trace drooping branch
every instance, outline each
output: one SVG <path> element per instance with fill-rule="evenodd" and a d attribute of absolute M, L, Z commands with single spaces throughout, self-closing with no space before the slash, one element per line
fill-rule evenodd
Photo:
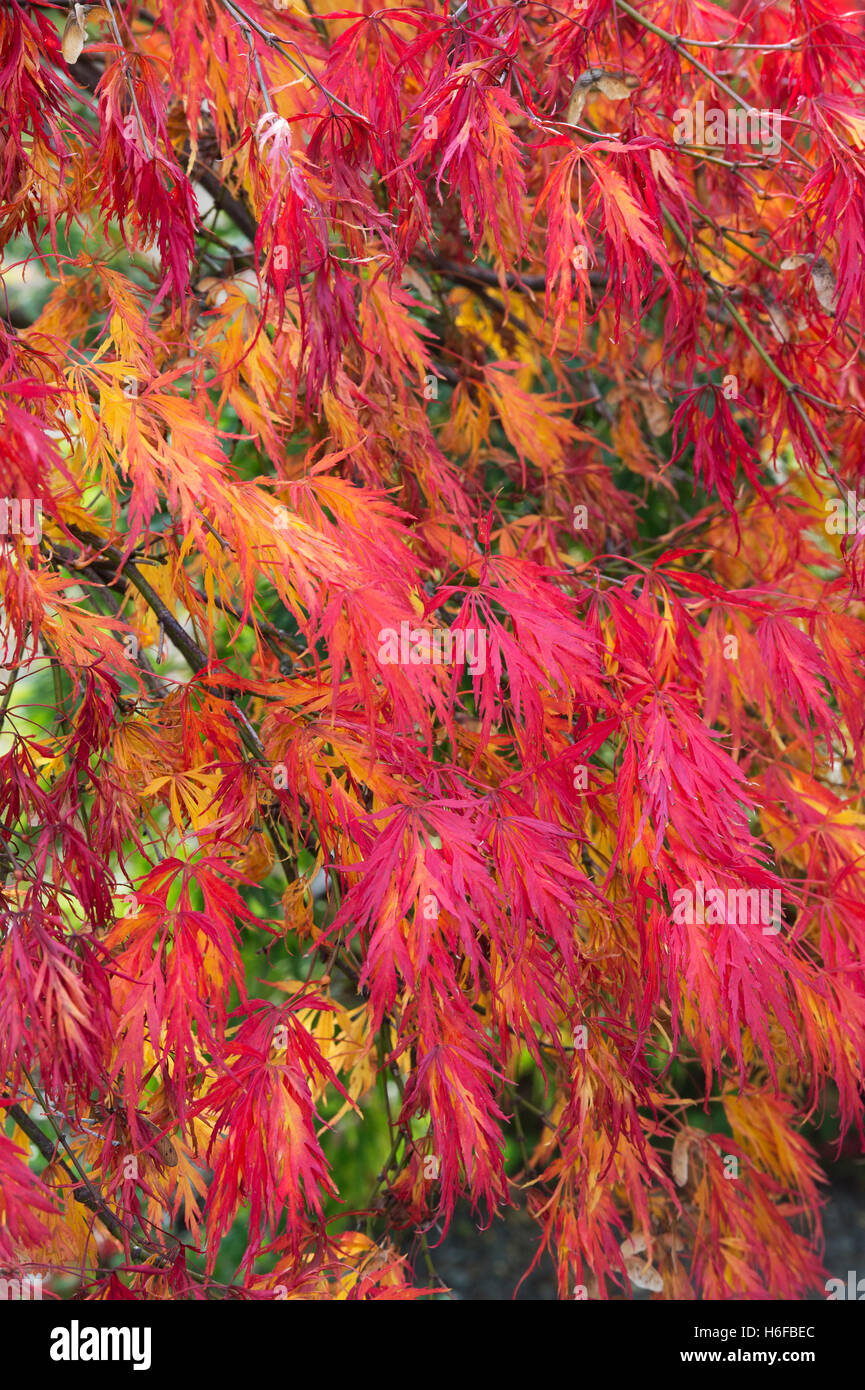
<path fill-rule="evenodd" d="M 112 1235 L 124 1245 L 135 1259 L 154 1259 L 165 1266 L 170 1262 L 164 1252 L 148 1245 L 130 1244 L 129 1233 L 89 1182 L 75 1173 L 64 1160 L 58 1158 L 57 1147 L 20 1105 L 15 1103 L 3 1108 L 37 1148 L 47 1164 L 59 1164 L 70 1179 L 70 1192 L 74 1200 L 95 1214 Z"/>

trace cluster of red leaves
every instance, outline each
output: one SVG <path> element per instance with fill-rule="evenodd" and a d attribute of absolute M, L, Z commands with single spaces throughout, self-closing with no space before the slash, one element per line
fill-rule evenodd
<path fill-rule="evenodd" d="M 40 535 L 6 523 L 0 553 L 4 689 L 0 751 L 0 1260 L 78 1274 L 89 1297 L 200 1298 L 215 1290 L 222 1241 L 240 1216 L 248 1230 L 234 1297 L 414 1298 L 413 1245 L 444 1233 L 460 1199 L 486 1215 L 524 1201 L 557 1265 L 561 1296 L 645 1287 L 666 1298 L 799 1297 L 820 1283 L 818 1167 L 801 1125 L 828 1110 L 859 1139 L 865 1060 L 865 808 L 862 803 L 865 643 L 862 534 L 825 526 L 829 504 L 855 505 L 864 444 L 865 140 L 863 19 L 815 0 L 683 4 L 681 0 L 370 5 L 346 11 L 329 0 L 115 0 L 93 15 L 82 56 L 64 61 L 63 12 L 10 1 L 0 13 L 2 285 L 14 289 L 21 254 L 50 290 L 35 320 L 12 310 L 0 323 L 0 494 L 42 508 Z M 391 1132 L 363 1211 L 346 1209 L 332 1155 L 381 1092 Z M 779 146 L 678 144 L 673 114 L 696 106 L 773 112 Z M 782 918 L 678 912 L 698 891 L 781 901 Z M 431 660 L 433 633 L 466 653 L 465 663 Z M 89 1175 L 85 1209 L 63 1154 Z"/>

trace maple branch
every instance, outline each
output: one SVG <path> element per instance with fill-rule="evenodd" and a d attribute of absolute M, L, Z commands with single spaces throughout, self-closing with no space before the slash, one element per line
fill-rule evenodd
<path fill-rule="evenodd" d="M 111 561 L 117 572 L 123 572 L 141 595 L 159 621 L 161 626 L 196 674 L 210 665 L 210 659 L 194 639 L 186 631 L 145 578 L 132 560 L 124 558 L 119 551 L 96 536 L 70 525 L 68 529 L 80 540 L 97 551 L 96 562 L 102 554 Z M 221 686 L 214 692 L 231 701 L 233 710 L 239 721 L 238 733 L 247 750 L 259 761 L 266 762 L 266 757 L 260 739 L 241 708 L 235 703 L 240 693 Z"/>
<path fill-rule="evenodd" d="M 135 1235 L 117 1218 L 101 1195 L 93 1186 L 79 1164 L 40 1092 L 28 1074 L 28 1080 L 47 1118 L 77 1171 L 73 1171 L 64 1159 L 58 1159 L 57 1147 L 18 1102 L 4 1107 L 6 1111 L 37 1148 L 48 1165 L 59 1164 L 71 1181 L 70 1194 L 74 1200 L 92 1212 L 135 1261 L 151 1261 L 159 1268 L 167 1268 L 173 1263 L 168 1253 L 142 1235 Z M 193 1269 L 186 1268 L 187 1277 L 201 1284 L 206 1283 L 206 1276 Z M 184 1243 L 175 1236 L 178 1245 L 185 1249 Z"/>
<path fill-rule="evenodd" d="M 112 559 L 117 558 L 125 574 L 158 619 L 161 626 L 196 674 L 209 666 L 209 658 L 195 640 L 185 630 L 180 622 L 168 608 L 132 561 L 123 561 L 118 552 L 108 549 Z"/>
<path fill-rule="evenodd" d="M 430 257 L 428 263 L 433 270 L 453 280 L 468 284 L 481 284 L 501 289 L 502 281 L 494 270 L 480 265 L 463 265 L 440 256 Z M 507 272 L 503 278 L 505 285 L 509 288 L 537 291 L 545 289 L 547 278 L 544 274 L 519 276 L 513 272 Z"/>
<path fill-rule="evenodd" d="M 190 636 L 148 583 L 133 562 L 127 560 L 122 567 L 131 582 L 157 617 L 164 630 L 195 672 L 199 672 L 210 665 L 209 658 L 194 639 Z M 216 692 L 231 699 L 233 709 L 239 721 L 238 733 L 247 750 L 257 759 L 263 762 L 267 761 L 263 746 L 251 723 L 236 702 L 238 692 L 221 686 Z"/>
<path fill-rule="evenodd" d="M 680 53 L 683 58 L 706 76 L 721 90 L 738 103 L 742 101 L 741 94 L 719 77 L 706 65 L 694 55 L 687 52 L 680 46 L 688 41 L 663 29 L 637 11 L 625 0 L 614 0 L 615 6 L 622 10 L 643 27 L 654 34 Z M 808 159 L 783 137 L 780 137 L 782 145 L 802 164 L 813 173 L 813 167 Z"/>
<path fill-rule="evenodd" d="M 736 306 L 732 303 L 726 286 L 718 285 L 711 275 L 701 267 L 693 254 L 684 233 L 670 213 L 665 208 L 662 213 L 697 272 L 743 332 L 761 359 L 786 392 L 803 421 L 827 473 L 843 496 L 845 492 L 845 484 L 829 459 L 816 432 L 815 428 L 799 397 L 801 388 L 779 368 Z"/>
<path fill-rule="evenodd" d="M 547 279 L 546 274 L 529 274 L 523 275 L 518 272 L 507 272 L 501 279 L 495 270 L 477 264 L 463 265 L 440 256 L 434 256 L 428 259 L 428 263 L 433 270 L 459 283 L 486 285 L 501 290 L 503 279 L 507 289 L 534 291 L 542 291 L 546 289 Z M 588 280 L 593 287 L 602 287 L 606 282 L 606 274 L 602 271 L 588 271 Z"/>
<path fill-rule="evenodd" d="M 254 242 L 258 229 L 258 224 L 249 208 L 233 194 L 210 166 L 203 163 L 201 158 L 197 157 L 193 165 L 190 177 L 199 183 L 213 199 L 218 211 L 225 214 L 245 236 Z"/>
<path fill-rule="evenodd" d="M 89 566 L 83 566 L 81 570 L 94 569 L 100 562 L 100 556 L 104 554 L 111 563 L 114 571 L 126 574 L 133 585 L 140 593 L 176 646 L 192 668 L 197 673 L 209 664 L 207 656 L 194 639 L 189 636 L 175 617 L 144 578 L 132 560 L 123 558 L 119 551 L 103 542 L 99 537 L 70 526 L 73 534 L 84 543 L 98 550 L 99 554 L 93 558 Z"/>
<path fill-rule="evenodd" d="M 95 547 L 126 575 L 145 600 L 175 645 L 196 673 L 209 665 L 209 658 L 171 613 L 131 560 L 124 560 L 119 551 L 90 534 L 70 525 L 70 531 L 84 543 Z M 288 884 L 297 879 L 297 864 L 288 852 L 279 830 L 282 818 L 281 811 L 274 813 L 271 806 L 263 807 L 261 814 Z M 216 692 L 231 699 L 232 707 L 240 722 L 238 733 L 247 749 L 262 764 L 267 765 L 266 753 L 257 733 L 234 699 L 238 692 L 223 688 Z M 351 969 L 338 954 L 335 964 L 357 985 L 358 968 Z M 343 948 L 342 956 L 349 953 Z"/>
<path fill-rule="evenodd" d="M 17 681 L 20 669 L 16 666 L 11 668 L 8 674 L 3 696 L 0 702 L 0 733 L 2 731 L 5 720 L 10 704 L 15 685 Z"/>
<path fill-rule="evenodd" d="M 276 648 L 287 645 L 289 641 L 288 635 L 267 619 L 262 616 L 254 616 L 250 614 L 244 621 L 244 625 L 254 628 L 258 628 L 276 654 L 280 655 Z M 213 601 L 220 610 L 240 623 L 242 616 L 232 604 L 222 599 L 218 595 L 214 595 Z M 207 603 L 207 596 L 192 585 L 192 590 L 203 603 Z"/>
<path fill-rule="evenodd" d="M 59 1163 L 71 1181 L 71 1194 L 78 1203 L 84 1206 L 99 1218 L 113 1236 L 123 1244 L 135 1259 L 155 1258 L 165 1265 L 170 1262 L 166 1254 L 156 1248 L 138 1244 L 128 1244 L 130 1233 L 117 1218 L 86 1177 L 79 1177 L 64 1160 L 57 1157 L 57 1147 L 18 1103 L 3 1107 L 19 1127 L 35 1145 L 46 1162 L 51 1165 Z M 56 1130 L 52 1117 L 46 1108 L 46 1114 Z"/>
<path fill-rule="evenodd" d="M 258 224 L 249 207 L 233 194 L 211 165 L 206 162 L 200 148 L 189 175 L 192 181 L 200 184 L 213 200 L 218 211 L 225 214 L 250 241 L 254 241 L 257 234 Z M 91 54 L 82 53 L 75 66 L 75 81 L 94 96 L 104 70 L 104 64 L 100 64 Z M 188 160 L 191 148 L 188 141 L 183 145 L 182 158 Z"/>
<path fill-rule="evenodd" d="M 150 143 L 144 125 L 135 90 L 134 81 L 130 71 L 127 54 L 127 50 L 119 30 L 113 9 L 112 0 L 100 0 L 107 10 L 117 43 L 118 52 L 125 80 L 130 93 L 144 152 L 149 159 L 155 157 L 155 151 L 151 154 Z"/>
<path fill-rule="evenodd" d="M 254 32 L 271 48 L 278 48 L 282 54 L 295 68 L 306 76 L 322 93 L 331 105 L 336 104 L 365 125 L 370 125 L 366 118 L 324 86 L 311 70 L 286 51 L 288 44 L 297 47 L 292 41 L 282 39 L 274 32 L 264 28 L 232 0 L 218 0 L 241 27 Z"/>
<path fill-rule="evenodd" d="M 56 556 L 68 571 L 75 576 L 82 575 L 99 591 L 107 606 L 112 617 L 119 618 L 122 604 L 114 592 L 114 588 L 109 578 L 99 572 L 98 561 L 91 565 L 81 565 L 72 551 L 55 543 L 46 543 L 49 556 Z M 148 659 L 144 653 L 139 652 L 132 659 L 139 668 L 144 682 L 153 697 L 160 699 L 165 697 L 166 687 L 163 678 L 154 672 Z"/>
<path fill-rule="evenodd" d="M 805 42 L 804 37 L 794 39 L 781 43 L 774 43 L 762 44 L 740 41 L 732 37 L 721 40 L 708 40 L 678 36 L 680 43 L 702 48 L 755 50 L 761 53 L 775 51 L 792 51 Z"/>
<path fill-rule="evenodd" d="M 846 486 L 829 459 L 817 434 L 814 426 L 799 398 L 801 388 L 780 370 L 763 347 L 740 312 L 732 303 L 726 302 L 728 311 L 754 347 L 758 354 L 788 394 L 804 423 L 828 474 L 843 495 Z M 710 280 L 710 285 L 720 297 L 725 298 L 723 292 Z M 838 410 L 842 407 L 832 407 Z"/>

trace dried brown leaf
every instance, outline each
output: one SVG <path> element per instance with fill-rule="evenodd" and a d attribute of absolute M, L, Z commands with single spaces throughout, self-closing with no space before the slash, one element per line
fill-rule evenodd
<path fill-rule="evenodd" d="M 635 1287 L 653 1292 L 662 1292 L 664 1287 L 662 1275 L 649 1263 L 633 1258 L 626 1258 L 625 1267 L 631 1282 Z"/>

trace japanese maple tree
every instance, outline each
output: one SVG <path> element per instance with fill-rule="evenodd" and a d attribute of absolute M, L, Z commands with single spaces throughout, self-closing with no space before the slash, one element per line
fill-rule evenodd
<path fill-rule="evenodd" d="M 822 1287 L 818 1122 L 859 1151 L 865 1066 L 865 508 L 857 499 L 865 452 L 865 20 L 828 0 L 542 0 L 340 4 L 338 0 L 118 0 L 66 6 L 8 0 L 0 12 L 0 308 L 0 720 L 0 1267 L 42 1274 L 52 1292 L 95 1298 L 399 1299 L 434 1296 L 436 1247 L 463 1202 L 481 1223 L 528 1208 L 565 1297 L 799 1298 Z"/>

